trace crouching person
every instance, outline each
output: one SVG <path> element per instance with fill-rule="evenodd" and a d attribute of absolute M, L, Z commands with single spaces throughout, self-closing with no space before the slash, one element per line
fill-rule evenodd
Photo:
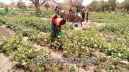
<path fill-rule="evenodd" d="M 51 43 L 55 41 L 56 38 L 58 38 L 59 32 L 60 30 L 61 32 L 61 26 L 65 24 L 66 22 L 66 20 L 59 17 L 57 16 L 59 15 L 54 15 L 52 16 L 51 29 Z"/>

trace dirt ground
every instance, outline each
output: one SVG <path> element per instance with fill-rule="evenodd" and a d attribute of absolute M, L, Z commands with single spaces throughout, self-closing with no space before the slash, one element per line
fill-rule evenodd
<path fill-rule="evenodd" d="M 26 72 L 22 69 L 20 69 L 14 66 L 13 65 L 12 60 L 11 62 L 10 58 L 0 51 L 0 72 Z"/>
<path fill-rule="evenodd" d="M 6 25 L 2 25 L 1 27 L 0 25 L 0 41 L 4 35 L 6 37 L 10 36 L 14 36 L 15 34 L 15 32 L 9 28 L 6 27 Z"/>
<path fill-rule="evenodd" d="M 88 22 L 82 22 L 82 26 L 81 28 L 81 23 L 75 23 L 73 24 L 74 30 L 81 30 L 85 27 L 90 27 L 94 28 L 95 26 L 99 26 L 104 24 L 102 22 L 101 24 L 96 22 L 91 22 L 89 19 Z M 74 24 L 78 24 L 78 27 L 74 27 Z M 71 24 L 72 24 L 72 23 L 71 22 Z"/>
<path fill-rule="evenodd" d="M 3 53 L 2 52 L 0 49 L 0 72 L 24 72 L 24 70 L 22 69 L 16 68 L 18 67 L 13 66 L 13 64 L 9 57 L 7 56 Z M 6 25 L 2 25 L 1 27 L 0 25 L 0 40 L 2 40 L 2 36 L 9 37 L 10 36 L 14 36 L 15 34 L 15 32 L 9 28 L 6 27 Z"/>
<path fill-rule="evenodd" d="M 46 20 L 48 20 L 52 18 L 47 18 L 41 17 L 41 19 Z"/>

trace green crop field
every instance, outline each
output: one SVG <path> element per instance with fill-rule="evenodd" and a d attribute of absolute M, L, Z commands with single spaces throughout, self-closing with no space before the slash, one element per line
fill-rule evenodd
<path fill-rule="evenodd" d="M 105 24 L 98 26 L 93 27 L 95 28 L 89 27 L 84 27 L 83 30 L 74 30 L 72 25 L 67 23 L 66 24 L 62 26 L 63 35 L 59 36 L 60 39 L 56 39 L 52 44 L 50 41 L 50 34 L 51 20 L 43 20 L 39 17 L 37 17 L 30 15 L 8 15 L 10 14 L 4 15 L 0 15 L 0 23 L 4 25 L 7 25 L 8 28 L 10 28 L 16 32 L 16 35 L 11 37 L 5 38 L 4 36 L 3 38 L 0 42 L 0 48 L 5 54 L 9 56 L 15 66 L 24 68 L 26 71 L 30 72 L 33 70 L 31 64 L 33 64 L 35 72 L 48 72 L 46 71 L 55 72 L 74 72 L 80 68 L 84 69 L 90 66 L 93 67 L 93 72 L 128 72 L 129 70 L 129 17 L 123 14 L 103 13 L 99 13 L 91 12 L 89 16 L 90 21 L 91 19 L 91 23 L 94 22 L 101 23 L 105 23 Z M 46 45 L 51 49 L 57 51 L 61 51 L 63 55 L 63 58 L 94 58 L 98 59 L 96 63 L 90 63 L 76 64 L 76 67 L 73 65 L 62 63 L 49 63 L 41 64 L 43 63 L 36 64 L 32 62 L 32 58 L 52 58 L 51 55 L 52 52 L 50 50 L 49 52 L 44 49 L 46 48 L 43 48 L 39 50 L 33 45 L 35 44 L 41 45 Z M 42 17 L 49 18 L 51 18 L 55 11 L 49 10 L 50 11 L 44 10 L 43 9 L 42 14 L 43 12 Z M 123 64 L 119 62 L 122 60 L 128 62 L 128 64 Z M 28 36 L 28 40 L 24 41 L 23 38 Z M 15 10 L 17 12 L 22 12 L 22 10 Z M 34 10 L 26 10 L 29 11 L 36 11 Z M 9 10 L 9 12 L 12 12 L 13 10 Z M 39 60 L 42 61 L 48 61 L 46 60 Z M 39 32 L 44 32 L 42 33 Z"/>

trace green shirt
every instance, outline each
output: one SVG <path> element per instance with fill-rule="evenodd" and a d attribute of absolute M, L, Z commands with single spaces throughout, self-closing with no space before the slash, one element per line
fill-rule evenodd
<path fill-rule="evenodd" d="M 77 12 L 77 13 L 81 11 L 80 10 L 78 7 Z"/>

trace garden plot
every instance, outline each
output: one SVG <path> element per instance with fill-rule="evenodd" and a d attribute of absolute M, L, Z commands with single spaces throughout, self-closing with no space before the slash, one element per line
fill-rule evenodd
<path fill-rule="evenodd" d="M 46 50 L 46 51 L 50 51 L 51 53 L 51 57 L 54 58 L 64 58 L 63 53 L 62 51 L 58 51 L 54 49 L 51 49 L 47 46 L 43 46 L 35 44 L 34 46 L 39 50 L 42 48 Z M 93 72 L 94 66 L 88 66 L 85 68 L 83 67 L 79 68 L 79 72 Z M 77 69 L 76 64 L 69 64 L 73 66 L 74 66 L 76 70 L 74 71 L 77 72 L 78 72 L 78 67 Z M 26 37 L 24 38 L 22 39 L 24 40 L 28 40 L 28 38 Z M 60 72 L 63 72 L 67 70 L 64 69 L 65 70 Z M 65 64 L 64 63 L 65 66 L 64 67 L 67 65 Z"/>
<path fill-rule="evenodd" d="M 46 51 L 50 51 L 51 53 L 51 57 L 54 58 L 64 58 L 63 53 L 63 52 L 59 50 L 59 51 L 54 49 L 50 49 L 49 46 L 42 46 L 37 44 L 33 45 L 39 50 L 42 48 L 46 50 Z M 94 66 L 89 66 L 86 68 L 83 67 L 79 68 L 79 72 L 93 72 Z M 78 72 L 78 67 L 77 69 L 76 64 L 69 64 L 73 66 L 74 66 L 76 70 L 74 71 L 77 72 Z M 30 39 L 28 37 L 24 37 L 23 40 L 26 41 Z M 67 65 L 65 64 L 64 64 L 65 66 Z M 42 33 L 45 34 L 47 33 Z M 64 71 L 65 71 L 65 70 L 64 69 Z M 62 70 L 62 72 L 63 72 L 63 71 Z"/>
<path fill-rule="evenodd" d="M 128 71 L 128 64 L 124 64 L 124 66 L 119 63 L 118 59 L 127 60 L 128 58 L 127 54 L 128 52 L 124 46 L 116 43 L 107 44 L 106 40 L 105 39 L 105 35 L 101 32 L 98 31 L 99 29 L 86 28 L 83 33 L 73 30 L 73 26 L 72 26 L 68 24 L 61 27 L 64 33 L 61 37 L 60 35 L 60 40 L 54 40 L 56 41 L 52 44 L 53 46 L 52 52 L 53 51 L 60 51 L 59 45 L 62 45 L 62 49 L 61 50 L 65 58 L 86 58 L 91 57 L 89 58 L 95 57 L 93 58 L 98 58 L 98 63 L 96 64 L 88 64 L 80 65 L 80 69 L 81 69 L 83 65 L 83 69 L 88 70 L 89 68 L 91 72 L 94 71 L 118 71 L 118 70 L 122 72 L 121 70 L 125 68 L 126 71 Z M 20 63 L 22 62 L 24 67 L 28 66 L 29 63 L 32 63 L 26 59 L 26 57 L 30 57 L 32 55 L 35 59 L 35 56 L 37 55 L 41 56 L 41 54 L 37 54 L 38 51 L 35 49 L 42 47 L 45 47 L 40 49 L 45 49 L 46 47 L 43 46 L 47 45 L 50 46 L 50 37 L 49 39 L 50 31 L 46 27 L 50 28 L 50 22 L 52 21 L 47 22 L 35 17 L 22 17 L 21 15 L 19 19 L 18 17 L 20 16 L 10 16 L 12 17 L 3 16 L 3 19 L 0 19 L 1 22 L 7 25 L 14 30 L 15 30 L 18 35 L 18 37 L 12 37 L 7 40 L 4 40 L 5 44 L 4 42 L 1 46 L 3 51 L 8 54 L 9 52 L 12 56 L 11 60 L 12 59 L 15 61 L 17 61 L 15 56 L 18 52 L 18 58 L 22 57 L 25 58 L 26 62 L 18 60 L 18 63 L 16 62 L 16 65 L 21 65 Z M 58 67 L 58 64 L 50 66 L 47 64 L 45 64 L 45 67 L 43 65 L 39 65 L 42 66 L 35 69 L 39 71 L 40 71 L 41 68 L 43 72 L 44 71 L 44 67 L 46 69 L 49 69 L 55 71 L 63 71 L 57 68 L 62 66 L 59 65 Z M 43 50 L 42 53 L 44 53 L 43 57 L 44 59 L 44 55 L 48 55 L 49 57 L 48 51 Z M 68 71 L 72 71 L 72 69 L 76 68 L 76 71 L 78 66 L 76 63 L 77 67 L 75 66 L 71 68 L 71 65 L 69 68 L 70 70 Z M 110 33 L 110 32 L 107 34 L 115 35 L 114 33 Z M 20 39 L 24 38 L 24 40 L 29 40 L 27 41 L 23 41 Z M 6 50 L 5 46 L 11 48 L 7 49 Z M 31 53 L 36 52 L 36 55 L 34 55 Z M 11 20 L 12 18 L 13 17 L 14 17 L 15 20 Z M 25 36 L 29 38 L 25 38 L 22 36 Z M 62 55 L 61 53 L 59 57 L 63 56 Z M 12 53 L 11 54 L 12 51 L 13 49 L 14 53 Z M 108 56 L 110 56 L 109 60 L 108 57 Z M 45 34 L 43 33 L 41 32 L 45 32 Z M 99 30 L 103 30 L 103 27 L 102 29 Z M 23 53 L 21 52 L 26 51 Z M 115 43 L 117 41 L 116 39 Z M 20 48 L 17 47 L 21 46 L 20 47 Z M 30 54 L 30 55 L 28 54 L 29 52 Z M 106 56 L 103 55 L 106 54 Z M 15 17 L 17 18 L 16 20 Z M 14 43 L 16 44 L 11 44 Z M 31 50 L 32 47 L 32 52 Z M 57 54 L 59 54 L 58 52 Z M 39 58 L 41 58 L 40 56 Z M 110 29 L 110 26 L 109 27 Z M 126 46 L 126 43 L 125 44 Z M 34 45 L 36 46 L 33 46 Z M 16 47 L 13 47 L 14 46 Z M 100 53 L 101 52 L 103 53 Z M 22 54 L 24 55 L 21 55 Z M 25 57 L 24 56 L 25 54 Z"/>

